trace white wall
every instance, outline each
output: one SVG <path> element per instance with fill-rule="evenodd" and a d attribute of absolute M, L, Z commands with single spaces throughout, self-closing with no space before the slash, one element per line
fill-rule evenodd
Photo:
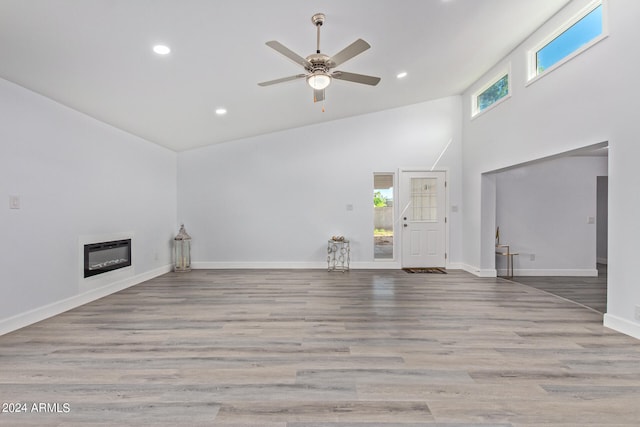
<path fill-rule="evenodd" d="M 548 160 L 518 167 L 496 174 L 496 223 L 500 228 L 501 243 L 510 245 L 510 250 L 520 254 L 514 258 L 514 274 L 525 276 L 537 275 L 564 276 L 597 276 L 596 261 L 597 176 L 607 174 L 607 157 L 572 156 Z M 503 261 L 498 268 L 505 268 Z"/>
<path fill-rule="evenodd" d="M 637 225 L 637 215 L 640 205 L 637 189 L 640 185 L 637 161 L 640 156 L 640 146 L 637 113 L 637 100 L 640 93 L 637 83 L 637 70 L 640 65 L 637 43 L 640 33 L 637 18 L 640 14 L 640 2 L 633 0 L 616 0 L 608 2 L 609 37 L 582 54 L 526 87 L 526 52 L 583 6 L 587 1 L 580 0 L 571 3 L 486 75 L 487 79 L 508 61 L 512 65 L 513 96 L 504 103 L 474 119 L 470 120 L 470 98 L 472 93 L 487 80 L 481 79 L 463 94 L 463 112 L 464 262 L 472 269 L 480 273 L 494 267 L 483 263 L 495 258 L 488 255 L 493 249 L 492 231 L 482 231 L 496 228 L 489 216 L 482 217 L 481 187 L 483 173 L 605 141 L 609 141 L 609 231 L 608 306 L 605 324 L 640 338 L 640 322 L 634 318 L 635 305 L 640 305 L 640 286 L 637 279 L 637 243 L 640 239 L 640 229 Z"/>
<path fill-rule="evenodd" d="M 0 78 L 0 220 L 3 238 L 0 247 L 0 334 L 73 307 L 168 269 L 171 261 L 171 240 L 176 231 L 176 154 L 102 123 Z M 133 267 L 124 271 L 109 273 L 99 280 L 85 281 L 81 278 L 79 243 L 83 237 L 111 235 L 124 232 L 133 234 Z M 20 196 L 21 209 L 9 209 L 9 195 Z"/>
<path fill-rule="evenodd" d="M 460 141 L 460 98 L 456 96 L 420 104 L 256 137 L 179 153 L 179 177 L 178 182 L 179 218 L 192 236 L 192 255 L 195 267 L 326 267 L 326 243 L 329 236 L 341 234 L 350 238 L 352 267 L 397 266 L 388 264 L 373 263 L 373 215 L 372 196 L 374 172 L 394 172 L 403 167 L 432 167 L 448 142 L 454 140 L 436 167 L 449 170 L 451 204 L 459 205 L 461 200 Z M 451 260 L 455 262 L 461 258 L 459 213 L 452 213 L 450 225 Z"/>

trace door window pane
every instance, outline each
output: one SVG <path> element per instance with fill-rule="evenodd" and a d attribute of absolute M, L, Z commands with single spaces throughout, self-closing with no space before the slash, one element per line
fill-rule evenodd
<path fill-rule="evenodd" d="M 411 178 L 412 221 L 420 221 L 437 222 L 437 178 Z"/>

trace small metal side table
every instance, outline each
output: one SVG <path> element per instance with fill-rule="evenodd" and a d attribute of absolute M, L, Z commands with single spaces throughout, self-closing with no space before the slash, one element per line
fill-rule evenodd
<path fill-rule="evenodd" d="M 350 256 L 350 245 L 349 240 L 336 240 L 330 239 L 328 242 L 327 250 L 328 256 L 327 255 L 328 271 L 340 271 L 344 272 L 349 270 Z"/>
<path fill-rule="evenodd" d="M 506 276 L 501 277 L 512 279 L 513 277 L 513 256 L 520 255 L 510 251 L 510 245 L 498 244 L 496 247 L 496 255 L 505 256 L 507 263 Z"/>

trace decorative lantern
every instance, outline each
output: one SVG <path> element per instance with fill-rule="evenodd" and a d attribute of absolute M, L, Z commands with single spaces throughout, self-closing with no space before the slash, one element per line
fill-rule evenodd
<path fill-rule="evenodd" d="M 174 239 L 174 272 L 187 272 L 191 270 L 190 247 L 191 237 L 186 231 L 182 223 L 178 235 Z"/>

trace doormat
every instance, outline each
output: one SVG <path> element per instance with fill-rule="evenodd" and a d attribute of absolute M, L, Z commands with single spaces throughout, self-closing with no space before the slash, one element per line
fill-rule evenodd
<path fill-rule="evenodd" d="M 432 273 L 447 274 L 446 270 L 443 268 L 403 268 L 404 271 L 408 273 Z"/>

